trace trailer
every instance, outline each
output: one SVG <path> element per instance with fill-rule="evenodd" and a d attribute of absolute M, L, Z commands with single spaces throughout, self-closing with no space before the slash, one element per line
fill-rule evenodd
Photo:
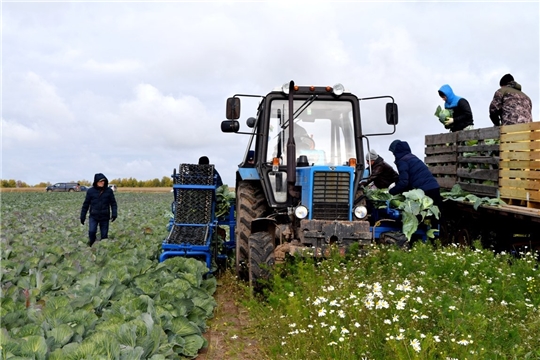
<path fill-rule="evenodd" d="M 540 249 L 540 122 L 467 130 L 452 133 L 428 135 L 425 138 L 425 161 L 441 187 L 441 191 L 448 191 L 457 184 L 465 191 L 480 197 L 501 199 L 505 204 L 499 206 L 481 205 L 475 209 L 475 204 L 467 201 L 445 201 L 441 226 L 441 238 L 442 242 L 469 244 L 475 240 L 481 240 L 483 245 L 498 250 L 515 250 L 523 247 Z"/>
<path fill-rule="evenodd" d="M 206 263 L 210 273 L 214 271 L 231 256 L 235 245 L 235 221 L 234 217 L 235 211 L 234 204 L 231 204 L 230 211 L 221 218 L 216 215 L 216 194 L 217 186 L 214 165 L 188 164 L 180 164 L 178 173 L 175 168 L 172 173 L 174 198 L 171 207 L 173 216 L 170 220 L 167 227 L 169 233 L 162 243 L 162 252 L 158 260 L 162 262 L 171 257 L 179 256 L 196 258 Z M 229 228 L 229 239 L 219 235 L 221 229 L 220 225 Z"/>

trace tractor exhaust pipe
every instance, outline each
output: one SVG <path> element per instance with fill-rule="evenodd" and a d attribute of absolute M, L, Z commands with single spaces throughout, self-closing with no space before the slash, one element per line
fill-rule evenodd
<path fill-rule="evenodd" d="M 287 173 L 288 191 L 290 195 L 294 197 L 298 196 L 296 191 L 294 189 L 296 181 L 296 146 L 294 138 L 294 98 L 293 94 L 294 90 L 294 82 L 295 81 L 291 80 L 289 86 L 289 92 L 288 96 L 289 106 L 289 134 L 287 144 Z"/>

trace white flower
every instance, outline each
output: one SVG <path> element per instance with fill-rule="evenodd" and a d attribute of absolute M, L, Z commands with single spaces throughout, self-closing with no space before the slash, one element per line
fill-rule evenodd
<path fill-rule="evenodd" d="M 416 352 L 420 352 L 421 350 L 420 344 L 419 340 L 415 339 L 414 339 L 410 341 L 410 344 Z"/>
<path fill-rule="evenodd" d="M 325 308 L 322 308 L 318 310 L 318 315 L 319 317 L 323 317 L 325 316 L 327 311 L 326 310 Z"/>
<path fill-rule="evenodd" d="M 383 300 L 378 300 L 380 301 L 377 301 L 376 305 L 376 309 L 389 308 L 389 305 L 387 301 Z"/>
<path fill-rule="evenodd" d="M 329 327 L 330 333 L 331 333 L 337 329 L 336 326 L 333 325 Z"/>
<path fill-rule="evenodd" d="M 344 311 L 343 310 L 339 310 L 338 312 L 338 316 L 341 318 L 345 318 L 345 316 L 346 316 Z"/>
<path fill-rule="evenodd" d="M 231 339 L 233 339 L 233 340 L 238 338 L 238 337 L 236 334 L 232 336 Z"/>
<path fill-rule="evenodd" d="M 294 292 L 291 292 L 287 295 L 290 297 L 294 297 Z"/>

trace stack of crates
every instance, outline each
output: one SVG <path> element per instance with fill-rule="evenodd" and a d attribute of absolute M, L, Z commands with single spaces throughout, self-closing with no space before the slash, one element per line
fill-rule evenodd
<path fill-rule="evenodd" d="M 172 175 L 173 181 L 174 202 L 173 207 L 174 219 L 170 226 L 169 234 L 162 244 L 163 253 L 159 256 L 161 262 L 172 256 L 204 257 L 208 268 L 211 269 L 212 254 L 211 245 L 213 234 L 217 225 L 217 220 L 215 216 L 215 196 L 216 186 L 214 180 L 214 165 L 180 164 L 179 172 Z"/>

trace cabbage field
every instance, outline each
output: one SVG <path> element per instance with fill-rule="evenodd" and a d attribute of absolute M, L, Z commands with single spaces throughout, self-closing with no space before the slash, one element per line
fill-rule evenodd
<path fill-rule="evenodd" d="M 92 248 L 87 246 L 87 227 L 80 224 L 78 219 L 85 193 L 1 193 L 1 258 L 0 349 L 2 359 L 179 359 L 194 358 L 207 343 L 203 335 L 216 304 L 213 297 L 216 287 L 216 278 L 203 276 L 208 270 L 203 263 L 195 260 L 177 257 L 158 263 L 162 240 L 166 237 L 172 198 L 172 193 L 119 193 L 115 194 L 118 202 L 118 219 L 110 225 L 109 239 L 97 242 Z"/>

